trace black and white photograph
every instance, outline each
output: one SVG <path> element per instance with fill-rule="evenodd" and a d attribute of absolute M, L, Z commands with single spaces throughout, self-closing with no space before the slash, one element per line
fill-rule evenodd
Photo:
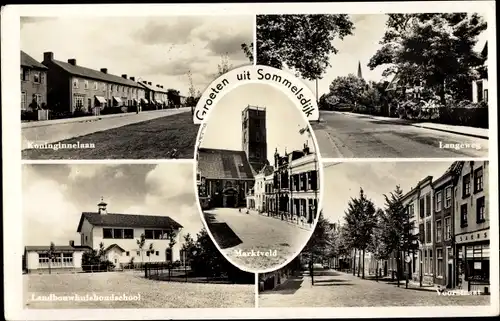
<path fill-rule="evenodd" d="M 208 230 L 224 255 L 232 262 L 243 269 L 254 272 L 272 270 L 292 259 L 302 248 L 310 236 L 316 222 L 321 190 L 320 185 L 321 171 L 315 139 L 308 121 L 303 113 L 285 93 L 271 85 L 250 83 L 238 87 L 227 93 L 208 115 L 205 128 L 200 134 L 200 141 L 196 151 L 197 184 L 200 209 Z"/>
<path fill-rule="evenodd" d="M 255 294 L 255 275 L 239 270 L 221 255 L 204 228 L 200 218 L 193 189 L 193 165 L 188 163 L 165 163 L 153 165 L 144 164 L 124 165 L 82 164 L 33 164 L 23 166 L 23 229 L 22 256 L 24 309 L 175 308 L 254 308 Z"/>
<path fill-rule="evenodd" d="M 212 81 L 232 68 L 253 64 L 254 16 L 197 16 L 115 17 L 21 17 L 21 98 L 22 158 L 31 160 L 42 159 L 153 159 L 192 158 L 199 125 L 193 124 L 192 115 L 201 94 Z"/>
<path fill-rule="evenodd" d="M 320 121 L 313 124 L 319 147 L 323 158 L 416 158 L 487 157 L 489 148 L 488 99 L 488 23 L 485 15 L 478 13 L 444 13 L 378 14 L 327 14 L 257 15 L 257 63 L 293 72 L 305 81 L 316 95 L 320 112 Z"/>
<path fill-rule="evenodd" d="M 412 162 L 364 162 L 324 163 L 325 197 L 323 209 L 312 237 L 302 252 L 287 266 L 271 273 L 259 274 L 259 307 L 312 307 L 469 306 L 491 305 L 490 263 L 490 242 L 489 161 L 460 161 L 448 162 L 440 161 Z"/>

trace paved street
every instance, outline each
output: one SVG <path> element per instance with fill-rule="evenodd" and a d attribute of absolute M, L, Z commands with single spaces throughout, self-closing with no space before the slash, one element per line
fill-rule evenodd
<path fill-rule="evenodd" d="M 315 272 L 315 285 L 311 286 L 311 280 L 309 276 L 297 277 L 289 279 L 284 283 L 273 290 L 264 292 L 259 295 L 259 307 L 375 307 L 398 306 L 436 306 L 457 305 L 464 306 L 489 305 L 491 296 L 448 296 L 440 295 L 434 290 L 419 287 L 405 289 L 404 282 L 401 282 L 401 288 L 397 287 L 396 282 L 365 280 L 349 274 L 329 270 Z"/>
<path fill-rule="evenodd" d="M 60 124 L 56 124 L 38 127 L 30 127 L 22 128 L 22 150 L 27 148 L 29 142 L 36 143 L 51 143 L 75 137 L 82 136 L 101 131 L 103 131 L 127 125 L 186 112 L 191 108 L 181 108 L 177 109 L 168 109 L 151 112 L 145 112 L 137 114 L 133 113 L 122 115 L 119 117 L 114 117 L 98 119 L 97 116 L 94 121 L 74 122 Z"/>
<path fill-rule="evenodd" d="M 262 271 L 279 266 L 297 254 L 302 248 L 310 236 L 311 231 L 299 227 L 283 221 L 252 212 L 248 215 L 243 208 L 241 214 L 238 209 L 230 208 L 219 208 L 205 212 L 205 216 L 209 224 L 210 230 L 222 250 L 230 259 L 235 264 L 254 271 L 258 270 Z M 263 252 L 276 250 L 276 256 L 240 256 L 236 253 L 240 250 L 246 253 L 253 251 L 261 251 Z"/>
<path fill-rule="evenodd" d="M 312 123 L 322 157 L 331 158 L 358 158 L 401 157 L 405 158 L 434 157 L 488 157 L 488 140 L 423 128 L 417 128 L 397 119 L 393 121 L 384 121 L 371 118 L 367 115 L 322 111 L 320 117 L 325 121 L 319 124 Z M 451 148 L 446 149 L 438 147 L 442 144 L 470 144 L 479 145 L 481 149 L 471 148 L 464 148 L 459 150 Z"/>

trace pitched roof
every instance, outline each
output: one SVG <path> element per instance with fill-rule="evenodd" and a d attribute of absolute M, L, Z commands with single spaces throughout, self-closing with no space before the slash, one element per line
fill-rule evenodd
<path fill-rule="evenodd" d="M 77 230 L 80 233 L 84 218 L 91 224 L 95 226 L 124 227 L 122 228 L 148 228 L 171 229 L 178 229 L 183 227 L 179 223 L 167 216 L 142 215 L 132 214 L 120 214 L 110 213 L 102 215 L 96 212 L 82 212 L 79 224 Z"/>
<path fill-rule="evenodd" d="M 265 176 L 271 175 L 274 171 L 274 167 L 271 165 L 265 165 L 259 172 L 258 174 L 263 174 Z"/>
<path fill-rule="evenodd" d="M 70 74 L 88 78 L 125 85 L 135 87 L 140 87 L 138 83 L 129 79 L 126 79 L 122 77 L 106 73 L 92 69 L 76 65 L 76 66 L 69 63 L 56 60 L 52 60 L 52 62 Z"/>
<path fill-rule="evenodd" d="M 79 250 L 91 250 L 91 247 L 87 246 L 80 246 L 60 245 L 56 245 L 54 248 L 55 251 L 62 252 L 73 252 Z M 46 252 L 50 250 L 50 246 L 25 246 L 25 251 L 30 252 Z"/>
<path fill-rule="evenodd" d="M 164 93 L 167 93 L 168 91 L 167 89 L 163 88 L 159 88 L 152 85 L 147 84 L 143 82 L 142 82 L 137 83 L 141 86 L 146 88 L 152 91 Z"/>
<path fill-rule="evenodd" d="M 104 252 L 107 252 L 114 247 L 116 247 L 122 251 L 122 252 L 126 252 L 125 251 L 122 247 L 117 244 L 114 244 L 116 243 L 110 245 L 104 249 Z"/>
<path fill-rule="evenodd" d="M 254 174 L 244 151 L 240 151 L 219 149 L 199 148 L 198 151 L 198 169 L 203 177 L 207 179 L 254 179 Z"/>
<path fill-rule="evenodd" d="M 24 52 L 22 51 L 20 51 L 20 56 L 21 66 L 23 66 L 38 69 L 49 69 L 41 63 L 36 60 Z"/>

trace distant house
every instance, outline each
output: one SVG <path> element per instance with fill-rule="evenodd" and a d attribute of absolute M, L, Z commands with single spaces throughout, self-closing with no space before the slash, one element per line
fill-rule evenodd
<path fill-rule="evenodd" d="M 98 251 L 101 241 L 104 245 L 106 258 L 117 266 L 129 263 L 133 259 L 134 263 L 147 262 L 167 262 L 182 261 L 180 232 L 182 227 L 179 223 L 167 216 L 124 214 L 107 213 L 107 204 L 102 201 L 98 204 L 98 212 L 82 212 L 77 231 L 81 237 L 81 244 L 88 246 Z M 140 249 L 137 243 L 143 233 L 146 241 L 143 249 Z M 174 234 L 174 239 L 176 243 L 171 249 L 169 245 L 170 241 L 167 237 Z M 153 252 L 148 251 L 150 244 L 153 244 Z"/>
<path fill-rule="evenodd" d="M 50 255 L 49 254 L 50 246 L 26 246 L 24 253 L 24 267 L 28 273 L 39 272 L 43 273 L 48 271 L 50 264 L 50 269 L 55 272 L 69 270 L 81 269 L 82 265 L 82 257 L 84 252 L 92 250 L 87 246 L 77 246 L 70 242 L 70 245 L 56 245 L 52 254 L 52 259 L 50 263 L 49 262 Z"/>
<path fill-rule="evenodd" d="M 48 68 L 21 50 L 20 54 L 21 64 L 20 68 L 21 84 L 21 111 L 31 111 L 41 107 L 43 104 L 47 104 L 47 72 Z"/>
<path fill-rule="evenodd" d="M 167 90 L 163 86 L 158 84 L 155 86 L 150 82 L 144 80 L 138 83 L 143 88 L 145 92 L 145 96 L 142 103 L 145 104 L 156 107 L 155 109 L 162 109 L 168 107 L 168 99 Z"/>
<path fill-rule="evenodd" d="M 484 61 L 482 65 L 476 68 L 479 74 L 479 79 L 473 81 L 472 86 L 472 102 L 476 103 L 484 101 L 484 102 L 488 102 L 488 77 L 487 73 L 488 67 L 488 43 L 486 42 L 481 52 L 481 56 Z"/>
<path fill-rule="evenodd" d="M 47 81 L 48 90 L 47 97 L 51 109 L 62 112 L 73 112 L 80 110 L 87 112 L 96 112 L 95 108 L 113 107 L 136 106 L 139 104 L 138 98 L 145 95 L 139 92 L 144 90 L 135 80 L 132 76 L 130 80 L 125 73 L 120 77 L 108 73 L 108 69 L 103 67 L 100 71 L 77 65 L 76 59 L 70 59 L 66 62 L 55 60 L 53 52 L 45 52 L 44 55 L 43 65 L 48 68 Z"/>

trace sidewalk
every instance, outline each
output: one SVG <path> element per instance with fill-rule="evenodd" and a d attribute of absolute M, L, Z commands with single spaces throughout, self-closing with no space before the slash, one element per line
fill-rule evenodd
<path fill-rule="evenodd" d="M 461 126 L 441 124 L 429 122 L 419 122 L 412 120 L 408 120 L 396 118 L 377 116 L 370 115 L 366 114 L 360 114 L 349 112 L 338 112 L 346 115 L 353 116 L 369 118 L 381 121 L 384 121 L 397 124 L 404 124 L 412 126 L 421 128 L 434 130 L 456 134 L 479 138 L 485 139 L 489 139 L 489 129 L 471 127 L 465 126 Z"/>
<path fill-rule="evenodd" d="M 134 112 L 126 113 L 115 114 L 92 116 L 88 116 L 68 118 L 49 120 L 38 121 L 24 122 L 21 123 L 21 128 L 31 128 L 47 126 L 70 123 L 81 122 L 91 122 L 109 118 L 126 117 L 152 113 L 166 113 L 170 112 L 174 110 L 179 111 L 185 111 L 190 110 L 190 107 L 184 107 L 180 108 L 176 108 L 162 109 L 156 110 L 142 111 L 139 113 Z"/>
<path fill-rule="evenodd" d="M 294 226 L 307 231 L 311 231 L 312 229 L 312 224 L 311 226 L 307 226 L 310 224 L 301 225 L 292 221 L 285 220 L 281 220 L 281 218 L 279 218 L 271 216 L 267 216 L 267 213 L 265 212 L 261 213 L 256 210 L 252 209 L 245 209 L 241 211 L 245 211 L 248 210 L 250 214 L 255 215 L 259 215 L 267 218 L 281 221 L 293 226 Z"/>

